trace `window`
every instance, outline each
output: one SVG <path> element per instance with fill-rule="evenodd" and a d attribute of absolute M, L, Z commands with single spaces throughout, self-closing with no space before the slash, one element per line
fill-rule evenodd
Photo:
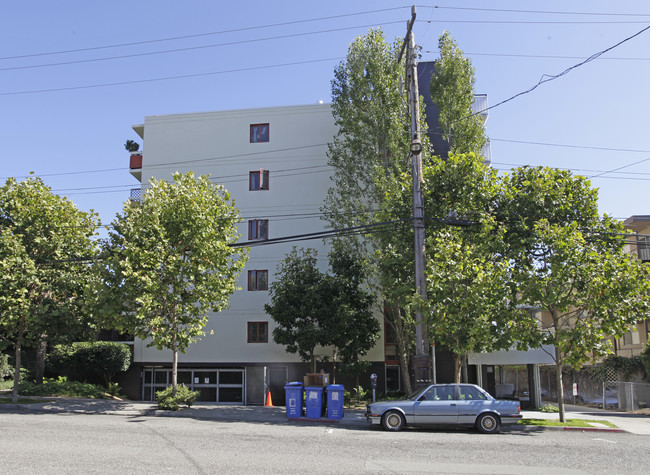
<path fill-rule="evenodd" d="M 487 396 L 479 390 L 472 386 L 460 386 L 460 400 L 487 400 Z"/>
<path fill-rule="evenodd" d="M 248 322 L 248 337 L 247 339 L 248 343 L 268 343 L 268 322 Z"/>
<path fill-rule="evenodd" d="M 248 290 L 253 291 L 268 290 L 268 270 L 249 270 L 248 273 Z"/>
<path fill-rule="evenodd" d="M 254 220 L 248 220 L 248 240 L 268 240 L 268 220 L 262 220 L 256 219 Z"/>
<path fill-rule="evenodd" d="M 256 143 L 269 142 L 269 123 L 263 124 L 250 124 L 250 143 Z"/>
<path fill-rule="evenodd" d="M 269 190 L 269 171 L 267 170 L 261 169 L 257 171 L 251 171 L 249 174 L 249 188 L 251 191 L 258 190 Z"/>

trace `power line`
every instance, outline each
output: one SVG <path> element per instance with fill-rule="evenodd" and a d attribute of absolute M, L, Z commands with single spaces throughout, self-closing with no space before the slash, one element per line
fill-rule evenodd
<path fill-rule="evenodd" d="M 581 12 L 559 11 L 529 10 L 502 9 L 490 8 L 464 7 L 456 7 L 432 5 L 424 5 L 419 8 L 430 8 L 435 9 L 456 10 L 479 11 L 484 11 L 508 13 L 522 13 L 545 14 L 572 15 L 597 16 L 623 16 L 646 17 L 650 17 L 650 14 L 634 13 L 617 13 L 595 12 Z"/>
<path fill-rule="evenodd" d="M 543 142 L 527 141 L 494 138 L 490 137 L 490 141 L 525 144 L 536 145 L 559 147 L 573 148 L 582 149 L 601 150 L 606 151 L 627 152 L 640 153 L 650 153 L 650 150 L 632 149 L 605 147 L 588 146 L 567 144 L 563 144 Z"/>
<path fill-rule="evenodd" d="M 66 50 L 47 52 L 1 57 L 0 60 L 19 59 L 33 57 L 74 53 L 116 48 L 172 41 L 195 38 L 225 34 L 269 28 L 293 25 L 303 23 L 327 20 L 384 12 L 407 8 L 409 6 L 404 6 L 359 12 L 307 19 L 298 20 L 250 27 L 246 27 L 187 35 L 124 43 Z"/>
<path fill-rule="evenodd" d="M 326 58 L 322 59 L 301 61 L 279 64 L 263 66 L 254 66 L 242 68 L 201 73 L 145 79 L 115 82 L 81 86 L 75 86 L 34 90 L 7 92 L 0 93 L 0 96 L 7 96 L 31 94 L 77 90 L 107 87 L 165 81 L 180 79 L 203 77 L 214 75 L 262 70 L 283 67 L 309 64 L 332 61 L 340 61 L 343 57 L 336 57 L 334 58 Z"/>
<path fill-rule="evenodd" d="M 529 93 L 535 90 L 539 86 L 545 83 L 559 78 L 567 74 L 573 70 L 596 59 L 605 53 L 612 50 L 626 42 L 640 35 L 649 29 L 650 29 L 649 25 L 638 32 L 607 48 L 592 55 L 583 61 L 574 65 L 555 75 L 550 75 L 544 74 L 537 84 L 536 84 L 527 90 L 521 92 L 492 106 L 486 108 L 460 120 L 463 120 L 473 116 L 478 115 L 492 109 L 496 108 L 521 96 Z"/>
<path fill-rule="evenodd" d="M 212 48 L 245 44 L 266 41 L 291 38 L 343 31 L 362 28 L 400 23 L 402 21 L 395 21 L 393 22 L 388 22 L 337 28 L 332 29 L 290 34 L 254 39 L 240 40 L 208 45 L 195 46 L 150 52 L 129 54 L 109 57 L 85 59 L 61 62 L 0 68 L 0 71 L 6 71 L 30 69 L 77 64 L 133 58 L 198 50 Z"/>

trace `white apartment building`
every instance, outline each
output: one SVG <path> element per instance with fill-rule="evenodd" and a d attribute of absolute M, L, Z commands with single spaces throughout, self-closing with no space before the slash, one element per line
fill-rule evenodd
<path fill-rule="evenodd" d="M 336 132 L 330 106 L 326 104 L 153 116 L 146 117 L 143 124 L 132 127 L 143 140 L 143 151 L 131 153 L 131 174 L 141 182 L 143 188 L 132 195 L 137 199 L 152 177 L 171 180 L 173 173 L 192 171 L 197 175 L 209 175 L 215 183 L 223 185 L 233 197 L 243 219 L 239 227 L 240 241 L 257 241 L 322 231 L 325 223 L 320 219 L 320 210 L 331 182 L 326 151 Z M 264 312 L 264 304 L 269 302 L 268 284 L 273 281 L 278 265 L 294 245 L 317 249 L 322 270 L 327 270 L 327 247 L 320 239 L 307 241 L 252 246 L 247 266 L 239 279 L 239 289 L 231 296 L 229 309 L 211 315 L 204 337 L 179 356 L 178 381 L 201 392 L 201 400 L 237 404 L 264 404 L 265 384 L 270 388 L 274 404 L 284 404 L 284 385 L 286 381 L 302 380 L 306 369 L 297 356 L 288 353 L 272 340 L 273 320 Z M 134 363 L 139 395 L 147 401 L 156 397 L 154 391 L 164 388 L 171 380 L 171 352 L 148 348 L 144 342 L 136 339 L 134 346 Z M 366 357 L 384 371 L 384 346 L 380 343 Z"/>

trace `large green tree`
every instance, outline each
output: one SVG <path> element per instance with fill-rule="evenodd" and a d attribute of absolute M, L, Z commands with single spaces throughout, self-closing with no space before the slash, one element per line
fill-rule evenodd
<path fill-rule="evenodd" d="M 211 310 L 216 312 L 227 307 L 230 295 L 237 287 L 236 279 L 247 260 L 247 249 L 231 247 L 238 237 L 236 225 L 241 219 L 232 199 L 223 187 L 212 183 L 206 176 L 196 177 L 191 173 L 175 174 L 172 182 L 153 179 L 139 206 L 125 205 L 123 212 L 117 216 L 107 238 L 103 243 L 103 259 L 96 267 L 98 276 L 92 289 L 96 312 L 107 327 L 130 332 L 159 349 L 170 349 L 172 353 L 172 392 L 176 394 L 178 353 L 184 353 L 187 347 L 202 336 Z"/>
<path fill-rule="evenodd" d="M 329 190 L 323 210 L 329 225 L 334 229 L 367 224 L 377 220 L 377 209 L 399 188 L 401 175 L 409 169 L 407 162 L 410 139 L 407 132 L 410 123 L 407 98 L 403 89 L 404 64 L 397 62 L 401 43 L 388 44 L 381 30 L 377 29 L 355 39 L 350 45 L 346 59 L 336 67 L 332 84 L 332 108 L 338 133 L 328 150 L 328 163 L 333 169 L 332 185 Z M 404 241 L 396 244 L 389 233 L 374 233 L 356 239 L 349 237 L 349 242 L 367 265 L 368 281 L 383 303 L 385 323 L 391 327 L 397 337 L 403 387 L 407 392 L 411 389 L 409 361 L 413 346 L 413 320 L 405 306 L 404 286 L 395 283 L 410 280 L 409 288 L 413 290 L 413 263 L 407 251 L 413 247 Z M 388 254 L 392 255 L 393 265 L 384 265 Z M 407 219 L 411 211 L 405 210 L 406 214 L 398 219 Z"/>
<path fill-rule="evenodd" d="M 298 249 L 294 247 L 281 264 L 274 280 L 269 287 L 270 304 L 265 304 L 265 310 L 272 318 L 276 325 L 272 332 L 275 343 L 285 346 L 287 352 L 299 355 L 302 361 L 309 362 L 312 373 L 316 371 L 316 348 L 326 343 L 326 332 L 321 322 L 335 314 L 334 298 L 330 293 L 333 287 L 326 285 L 324 274 L 318 269 L 317 252 L 313 249 Z"/>
<path fill-rule="evenodd" d="M 329 254 L 331 273 L 326 279 L 327 284 L 330 288 L 329 292 L 334 298 L 334 307 L 335 313 L 323 324 L 326 334 L 326 343 L 333 347 L 333 382 L 336 375 L 336 364 L 339 358 L 345 372 L 356 376 L 358 385 L 359 373 L 368 368 L 370 363 L 363 358 L 378 341 L 381 327 L 375 315 L 376 296 L 367 289 L 366 269 L 359 258 L 346 246 L 336 242 Z"/>
<path fill-rule="evenodd" d="M 12 397 L 17 400 L 22 350 L 23 346 L 44 346 L 44 342 L 66 341 L 87 331 L 90 325 L 89 315 L 82 310 L 83 291 L 90 274 L 87 260 L 93 258 L 96 249 L 93 240 L 98 223 L 95 213 L 79 211 L 70 200 L 54 195 L 39 177 L 31 177 L 21 182 L 11 177 L 0 189 L 0 341 L 11 344 L 15 351 L 15 382 Z"/>
<path fill-rule="evenodd" d="M 498 200 L 497 217 L 507 227 L 505 252 L 512 260 L 512 276 L 518 283 L 518 303 L 542 310 L 536 331 L 529 334 L 529 345 L 553 345 L 556 366 L 560 420 L 564 421 L 562 366 L 566 364 L 578 367 L 588 361 L 611 352 L 607 337 L 618 337 L 637 321 L 647 318 L 648 304 L 648 270 L 643 264 L 624 251 L 625 231 L 622 223 L 607 216 L 599 216 L 597 206 L 597 192 L 586 178 L 572 175 L 569 171 L 538 167 L 517 168 L 506 176 L 502 195 Z"/>
<path fill-rule="evenodd" d="M 487 141 L 485 134 L 483 119 L 478 115 L 473 115 L 472 108 L 475 97 L 474 85 L 475 81 L 474 69 L 469 59 L 464 57 L 462 51 L 449 32 L 445 31 L 439 38 L 439 45 L 440 57 L 435 63 L 435 73 L 431 79 L 430 88 L 431 96 L 439 111 L 439 122 L 441 126 L 444 139 L 449 143 L 451 152 L 458 153 L 467 153 L 472 152 L 479 155 Z"/>

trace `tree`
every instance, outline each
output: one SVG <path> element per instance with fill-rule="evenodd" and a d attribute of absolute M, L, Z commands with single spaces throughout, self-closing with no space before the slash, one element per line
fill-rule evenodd
<path fill-rule="evenodd" d="M 333 169 L 332 185 L 329 190 L 323 210 L 328 223 L 333 229 L 367 224 L 377 217 L 377 210 L 400 184 L 400 175 L 407 170 L 406 161 L 410 143 L 408 129 L 410 123 L 407 98 L 403 91 L 403 66 L 397 60 L 402 42 L 387 44 L 381 30 L 377 29 L 355 39 L 349 47 L 347 58 L 336 67 L 332 84 L 332 108 L 338 133 L 328 150 L 328 163 Z M 413 269 L 412 260 L 408 252 L 409 246 L 403 241 L 395 246 L 390 233 L 375 233 L 358 239 L 348 237 L 348 243 L 367 265 L 367 284 L 380 296 L 386 324 L 392 327 L 397 337 L 403 386 L 408 393 L 411 389 L 409 363 L 414 341 L 412 335 L 413 323 L 408 310 L 404 306 L 404 285 L 391 285 L 405 277 L 406 269 Z M 384 266 L 385 254 L 390 254 L 394 265 Z M 408 295 L 412 294 L 414 285 L 410 285 Z M 397 219 L 410 217 L 409 212 Z M 414 280 L 412 275 L 406 279 Z"/>
<path fill-rule="evenodd" d="M 597 210 L 597 193 L 585 178 L 572 176 L 570 172 L 539 167 L 515 169 L 507 178 L 503 196 L 499 199 L 497 216 L 507 225 L 507 252 L 513 263 L 513 277 L 519 284 L 518 303 L 542 309 L 543 313 L 535 332 L 530 335 L 529 345 L 553 345 L 555 349 L 553 356 L 556 366 L 560 420 L 564 421 L 562 366 L 566 364 L 578 367 L 591 359 L 610 353 L 611 349 L 606 339 L 611 336 L 618 337 L 637 321 L 647 317 L 649 284 L 647 267 L 624 251 L 625 231 L 622 224 L 606 215 L 601 218 Z"/>
<path fill-rule="evenodd" d="M 474 69 L 469 59 L 464 57 L 462 51 L 447 30 L 439 38 L 440 59 L 435 62 L 435 73 L 431 79 L 430 90 L 432 99 L 439 109 L 439 120 L 443 133 L 443 137 L 450 145 L 450 151 L 456 153 L 466 153 L 473 152 L 480 156 L 483 147 L 487 142 L 482 118 L 477 115 L 472 115 L 472 107 L 474 100 Z"/>
<path fill-rule="evenodd" d="M 271 283 L 269 290 L 271 304 L 265 304 L 265 310 L 277 324 L 272 333 L 274 342 L 285 346 L 288 353 L 299 355 L 302 361 L 310 363 L 311 372 L 316 372 L 316 360 L 315 349 L 326 341 L 326 334 L 321 324 L 322 320 L 334 313 L 333 299 L 326 293 L 331 289 L 324 284 L 324 276 L 317 266 L 317 252 L 313 249 L 298 249 L 294 247 L 281 264 L 276 275 L 275 281 Z"/>
<path fill-rule="evenodd" d="M 369 367 L 369 362 L 360 359 L 376 344 L 379 337 L 380 325 L 373 312 L 373 308 L 376 301 L 374 294 L 363 288 L 366 282 L 365 269 L 359 259 L 345 246 L 340 243 L 335 243 L 329 255 L 330 266 L 332 271 L 332 276 L 327 276 L 326 281 L 330 288 L 327 293 L 334 296 L 334 305 L 335 313 L 328 319 L 324 323 L 326 343 L 333 347 L 333 370 L 332 381 L 335 382 L 336 370 L 336 364 L 339 357 L 346 373 L 356 375 L 358 387 L 358 374 Z"/>
<path fill-rule="evenodd" d="M 159 349 L 170 349 L 172 353 L 172 392 L 176 395 L 178 352 L 184 353 L 189 345 L 204 335 L 209 310 L 218 311 L 227 307 L 230 294 L 237 288 L 236 279 L 247 260 L 247 249 L 230 247 L 238 238 L 236 224 L 241 220 L 228 193 L 223 187 L 214 184 L 205 176 L 197 178 L 190 172 L 186 174 L 174 174 L 174 183 L 153 179 L 139 207 L 125 204 L 123 212 L 115 218 L 108 238 L 103 243 L 103 260 L 96 267 L 98 277 L 91 289 L 97 313 L 107 327 L 130 332 Z"/>
<path fill-rule="evenodd" d="M 91 239 L 98 224 L 95 213 L 80 211 L 67 199 L 53 194 L 40 178 L 31 177 L 21 182 L 10 177 L 0 189 L 0 341 L 13 345 L 15 352 L 15 381 L 12 398 L 17 399 L 20 373 L 22 348 L 37 343 L 44 347 L 46 341 L 65 341 L 81 334 L 89 328 L 89 315 L 82 310 L 83 290 L 89 277 L 89 268 L 85 261 L 92 259 L 95 253 L 95 245 Z"/>

